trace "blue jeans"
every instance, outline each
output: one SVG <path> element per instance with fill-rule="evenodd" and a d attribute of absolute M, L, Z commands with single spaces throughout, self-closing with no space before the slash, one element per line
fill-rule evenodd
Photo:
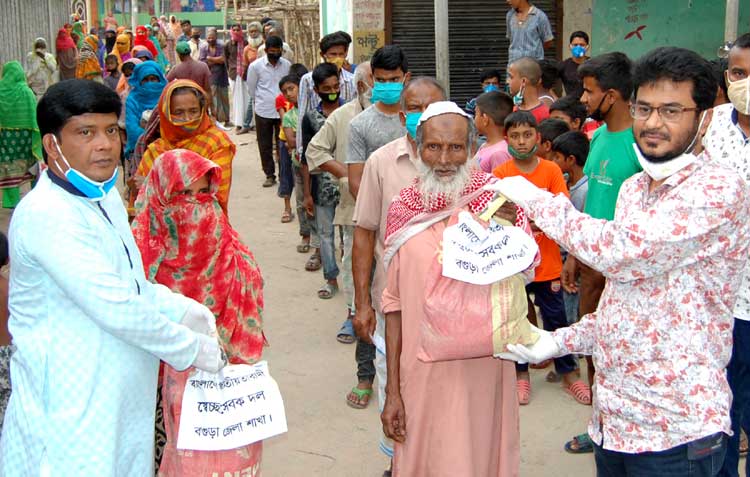
<path fill-rule="evenodd" d="M 718 476 L 723 477 L 738 477 L 740 428 L 750 435 L 750 321 L 735 319 L 733 335 L 734 341 L 732 355 L 727 370 L 727 376 L 733 396 L 733 400 L 730 413 L 731 417 L 733 436 L 728 439 L 726 457 L 722 468 Z M 750 462 L 746 460 L 745 465 L 746 475 L 750 476 Z"/>
<path fill-rule="evenodd" d="M 295 180 L 293 168 L 288 148 L 287 147 L 287 142 L 279 141 L 279 182 L 277 195 L 282 198 L 290 198 L 295 185 Z"/>
<path fill-rule="evenodd" d="M 534 304 L 540 308 L 543 327 L 546 331 L 553 331 L 568 326 L 567 318 L 560 279 L 547 281 L 534 282 L 527 285 L 526 290 L 528 294 L 534 293 Z M 556 359 L 555 357 L 554 362 L 556 373 L 562 376 L 568 374 L 577 369 L 577 363 L 573 355 L 567 355 Z M 520 372 L 528 371 L 528 364 L 516 364 L 516 370 Z"/>
<path fill-rule="evenodd" d="M 320 238 L 321 257 L 324 273 L 325 280 L 333 280 L 338 277 L 339 271 L 336 261 L 335 228 L 333 223 L 336 205 L 322 206 L 315 203 L 315 219 L 316 229 Z"/>
<path fill-rule="evenodd" d="M 594 451 L 597 470 L 597 477 L 715 477 L 720 469 L 726 452 L 727 436 L 721 432 L 663 451 L 632 454 L 606 450 L 594 443 Z"/>

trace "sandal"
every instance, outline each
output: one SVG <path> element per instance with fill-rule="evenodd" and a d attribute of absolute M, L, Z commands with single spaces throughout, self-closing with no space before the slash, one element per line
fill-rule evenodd
<path fill-rule="evenodd" d="M 351 344 L 356 341 L 356 337 L 354 331 L 352 322 L 350 318 L 347 318 L 339 330 L 336 338 L 339 343 L 346 344 Z"/>
<path fill-rule="evenodd" d="M 334 285 L 327 282 L 318 290 L 317 295 L 318 293 L 318 298 L 323 299 L 330 299 L 334 297 L 338 290 L 338 285 Z"/>
<path fill-rule="evenodd" d="M 310 250 L 310 243 L 307 241 L 303 241 L 299 244 L 298 244 L 296 248 L 298 253 L 308 253 Z"/>
<path fill-rule="evenodd" d="M 594 450 L 592 441 L 588 433 L 585 433 L 574 437 L 571 441 L 567 442 L 564 446 L 565 451 L 569 453 L 576 454 L 590 453 Z"/>
<path fill-rule="evenodd" d="M 322 265 L 320 253 L 313 253 L 308 260 L 304 268 L 308 271 L 316 271 L 320 269 Z"/>
<path fill-rule="evenodd" d="M 349 406 L 355 409 L 365 409 L 368 405 L 373 392 L 372 388 L 368 389 L 360 389 L 356 386 L 352 388 L 352 389 L 347 397 L 346 401 Z M 357 398 L 357 401 L 353 401 L 348 398 L 353 395 Z"/>
<path fill-rule="evenodd" d="M 565 392 L 572 396 L 578 403 L 585 405 L 591 405 L 591 390 L 588 385 L 581 380 L 578 380 L 569 386 L 564 386 Z"/>
<path fill-rule="evenodd" d="M 290 211 L 284 211 L 281 217 L 281 222 L 283 223 L 287 223 L 291 222 L 294 218 L 294 214 Z"/>
<path fill-rule="evenodd" d="M 531 392 L 531 386 L 530 381 L 518 379 L 516 385 L 517 383 L 517 391 L 518 401 L 520 405 L 525 405 L 529 404 Z"/>

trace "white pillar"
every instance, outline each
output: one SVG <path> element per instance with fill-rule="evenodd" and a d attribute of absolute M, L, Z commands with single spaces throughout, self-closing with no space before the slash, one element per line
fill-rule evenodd
<path fill-rule="evenodd" d="M 738 29 L 739 0 L 726 0 L 725 30 L 724 38 L 725 42 L 732 42 L 737 39 Z"/>
<path fill-rule="evenodd" d="M 450 64 L 449 55 L 449 21 L 448 0 L 435 0 L 434 4 L 435 26 L 435 45 L 436 75 L 439 82 L 450 92 L 450 73 L 449 68 Z"/>

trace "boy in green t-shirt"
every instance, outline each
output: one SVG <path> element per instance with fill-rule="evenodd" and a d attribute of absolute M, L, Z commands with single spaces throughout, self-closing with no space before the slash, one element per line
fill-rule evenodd
<path fill-rule="evenodd" d="M 296 183 L 297 189 L 295 196 L 301 242 L 297 248 L 298 252 L 305 253 L 310 250 L 310 238 L 312 231 L 312 221 L 306 214 L 303 206 L 304 194 L 302 187 L 300 164 L 297 154 L 296 139 L 296 132 L 298 121 L 298 109 L 297 105 L 300 79 L 297 75 L 287 75 L 280 80 L 279 87 L 286 100 L 292 107 L 284 113 L 282 121 L 282 131 L 284 141 L 280 142 L 280 179 L 278 195 L 284 199 L 285 208 L 282 217 L 282 222 L 289 222 L 294 218 L 291 209 L 291 195 Z M 287 166 L 291 170 L 285 175 Z M 291 180 L 284 179 L 289 176 Z"/>
<path fill-rule="evenodd" d="M 634 149 L 635 139 L 633 133 L 629 101 L 633 91 L 632 62 L 624 53 L 615 52 L 601 55 L 591 59 L 579 67 L 578 74 L 583 83 L 583 93 L 580 100 L 586 107 L 589 118 L 605 122 L 593 135 L 587 160 L 583 172 L 589 179 L 584 212 L 595 218 L 612 220 L 620 188 L 624 181 L 642 170 L 638 162 Z M 580 317 L 596 311 L 605 283 L 605 278 L 601 273 L 570 257 L 564 264 L 562 276 L 563 287 L 569 294 L 579 291 L 576 281 L 580 272 Z M 593 446 L 588 434 L 581 434 L 565 445 L 566 451 L 574 453 L 593 452 Z M 594 369 L 591 357 L 587 356 L 589 385 L 593 385 Z"/>

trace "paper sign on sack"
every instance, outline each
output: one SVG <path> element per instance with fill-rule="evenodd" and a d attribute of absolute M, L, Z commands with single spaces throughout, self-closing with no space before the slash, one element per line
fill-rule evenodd
<path fill-rule="evenodd" d="M 464 211 L 459 213 L 458 222 L 444 230 L 443 239 L 442 274 L 446 277 L 465 282 L 480 285 L 489 285 L 526 270 L 531 266 L 538 251 L 538 247 L 534 239 L 518 227 L 501 225 L 491 220 L 489 228 L 485 228 L 469 213 Z"/>
<path fill-rule="evenodd" d="M 235 449 L 287 432 L 287 425 L 283 401 L 277 384 L 268 371 L 267 361 L 261 361 L 254 365 L 229 365 L 218 373 L 210 373 L 198 370 L 188 379 L 183 397 L 177 445 L 177 449 L 202 450 L 206 451 Z"/>

